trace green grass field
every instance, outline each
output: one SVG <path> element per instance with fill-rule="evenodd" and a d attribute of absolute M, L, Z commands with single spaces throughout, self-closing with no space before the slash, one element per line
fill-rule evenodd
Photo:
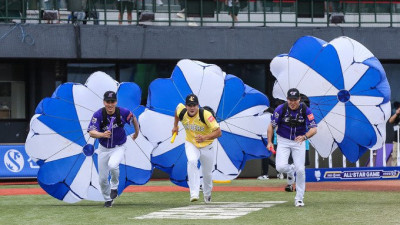
<path fill-rule="evenodd" d="M 213 202 L 250 202 L 273 201 L 288 201 L 269 208 L 265 208 L 235 219 L 219 220 L 190 220 L 168 219 L 135 219 L 135 217 L 144 215 L 161 210 L 192 205 L 204 205 L 203 201 L 190 204 L 188 192 L 165 192 L 125 193 L 118 198 L 112 208 L 102 208 L 103 202 L 82 201 L 76 204 L 68 204 L 55 199 L 48 195 L 0 196 L 0 224 L 150 224 L 154 225 L 181 224 L 282 224 L 289 224 L 400 224 L 400 192 L 375 192 L 353 191 L 339 191 L 335 192 L 305 192 L 305 207 L 301 208 L 294 207 L 294 193 L 278 192 L 213 192 Z M 229 184 L 215 184 L 215 186 L 280 186 L 284 187 L 286 181 L 278 180 L 259 181 L 255 180 L 236 180 Z M 33 188 L 39 186 L 33 185 L 0 185 L 0 188 Z M 167 186 L 174 185 L 167 181 L 151 181 L 147 185 L 156 186 L 154 185 Z"/>

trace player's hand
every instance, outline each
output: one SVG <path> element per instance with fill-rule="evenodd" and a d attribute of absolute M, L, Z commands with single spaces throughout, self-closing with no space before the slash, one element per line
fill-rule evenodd
<path fill-rule="evenodd" d="M 172 136 L 176 131 L 177 136 L 178 135 L 179 127 L 177 126 L 173 128 L 172 131 Z"/>
<path fill-rule="evenodd" d="M 136 132 L 132 135 L 132 139 L 135 140 L 138 136 L 138 132 Z"/>
<path fill-rule="evenodd" d="M 297 136 L 295 139 L 296 142 L 301 143 L 306 140 L 306 139 L 305 135 L 300 135 L 302 136 Z"/>
<path fill-rule="evenodd" d="M 111 131 L 108 130 L 103 133 L 103 138 L 110 138 L 111 136 Z"/>
<path fill-rule="evenodd" d="M 398 108 L 395 113 L 398 115 L 400 115 L 400 108 Z"/>
<path fill-rule="evenodd" d="M 274 146 L 270 141 L 267 145 L 267 149 L 271 151 L 272 153 L 271 149 L 273 149 L 274 152 L 275 150 L 274 151 Z"/>
<path fill-rule="evenodd" d="M 197 143 L 201 143 L 205 141 L 205 139 L 206 141 L 205 136 L 201 135 L 197 135 L 196 134 L 195 139 Z"/>

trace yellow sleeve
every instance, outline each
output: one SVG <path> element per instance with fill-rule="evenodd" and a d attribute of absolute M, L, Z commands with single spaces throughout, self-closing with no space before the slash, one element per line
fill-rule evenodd
<path fill-rule="evenodd" d="M 205 110 L 204 111 L 204 119 L 208 127 L 213 131 L 217 129 L 218 127 L 219 129 L 219 125 L 216 120 L 209 111 Z"/>
<path fill-rule="evenodd" d="M 176 109 L 176 115 L 178 118 L 180 113 L 185 107 L 186 109 L 185 105 L 184 105 L 181 103 L 179 103 Z"/>

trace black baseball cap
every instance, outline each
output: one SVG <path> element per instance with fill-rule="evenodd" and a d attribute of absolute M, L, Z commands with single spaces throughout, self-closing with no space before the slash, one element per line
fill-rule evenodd
<path fill-rule="evenodd" d="M 194 94 L 189 94 L 186 98 L 186 103 L 184 104 L 188 105 L 193 104 L 197 105 L 199 104 L 198 97 Z"/>
<path fill-rule="evenodd" d="M 102 100 L 107 101 L 115 101 L 117 100 L 116 93 L 112 91 L 108 91 L 104 93 L 104 99 Z"/>
<path fill-rule="evenodd" d="M 300 98 L 300 94 L 299 90 L 295 88 L 292 88 L 288 90 L 287 94 L 287 98 L 290 99 L 298 99 Z"/>

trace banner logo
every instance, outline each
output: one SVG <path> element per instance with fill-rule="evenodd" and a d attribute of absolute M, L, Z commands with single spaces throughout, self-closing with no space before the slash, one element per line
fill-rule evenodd
<path fill-rule="evenodd" d="M 4 163 L 7 169 L 12 172 L 16 173 L 21 171 L 23 169 L 24 165 L 24 160 L 23 156 L 19 151 L 14 149 L 11 149 L 7 151 L 4 156 Z"/>

